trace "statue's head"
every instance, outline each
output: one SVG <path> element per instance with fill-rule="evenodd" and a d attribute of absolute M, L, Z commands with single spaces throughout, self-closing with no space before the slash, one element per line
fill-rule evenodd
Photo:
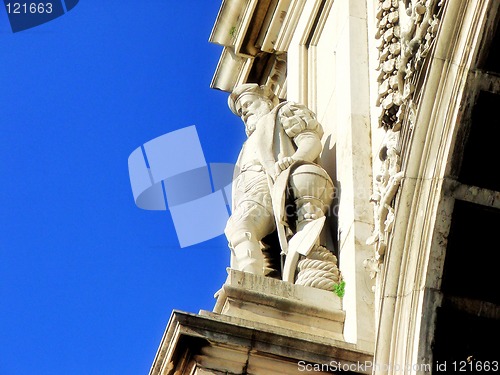
<path fill-rule="evenodd" d="M 259 119 L 270 112 L 279 102 L 278 97 L 266 86 L 260 86 L 254 83 L 248 83 L 236 87 L 228 98 L 228 104 L 231 111 L 242 119 L 245 124 L 247 135 L 250 135 L 254 130 Z"/>

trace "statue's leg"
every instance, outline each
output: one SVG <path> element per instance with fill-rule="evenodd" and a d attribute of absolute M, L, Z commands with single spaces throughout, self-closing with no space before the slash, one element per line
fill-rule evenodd
<path fill-rule="evenodd" d="M 264 273 L 264 258 L 259 241 L 256 241 L 251 232 L 240 233 L 239 238 L 233 236 L 231 242 L 233 259 L 232 266 L 241 271 L 261 275 Z"/>
<path fill-rule="evenodd" d="M 296 228 L 297 232 L 302 230 L 309 222 L 316 220 L 326 215 L 333 198 L 333 194 L 334 190 L 332 181 L 326 172 L 320 166 L 313 164 L 302 164 L 292 171 L 289 182 L 296 209 Z"/>
<path fill-rule="evenodd" d="M 260 166 L 257 165 L 255 169 L 248 169 L 240 174 L 233 185 L 233 191 L 234 203 L 233 212 L 226 226 L 225 233 L 232 251 L 232 258 L 231 267 L 239 270 L 256 274 L 263 275 L 265 265 L 264 256 L 261 250 L 261 240 L 275 229 L 274 219 L 270 192 L 266 175 Z"/>
<path fill-rule="evenodd" d="M 229 220 L 225 231 L 232 253 L 231 267 L 246 272 L 262 275 L 264 274 L 264 256 L 261 250 L 261 239 L 274 230 L 274 218 L 267 208 L 259 203 L 248 200 L 241 202 Z"/>

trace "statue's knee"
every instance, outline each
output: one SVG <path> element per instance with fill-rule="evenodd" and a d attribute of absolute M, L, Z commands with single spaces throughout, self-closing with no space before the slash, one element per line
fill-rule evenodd
<path fill-rule="evenodd" d="M 232 216 L 228 222 L 225 229 L 225 234 L 228 240 L 231 244 L 240 243 L 244 241 L 259 241 L 275 229 L 274 220 L 273 216 L 268 213 L 264 215 L 261 208 L 256 208 L 258 209 L 246 211 L 244 215 Z"/>
<path fill-rule="evenodd" d="M 303 213 L 311 214 L 315 214 L 318 209 L 325 213 L 333 199 L 334 193 L 334 188 L 332 180 L 324 169 L 318 165 L 314 164 L 302 164 L 292 171 L 289 182 L 290 187 L 298 210 L 304 205 Z"/>
<path fill-rule="evenodd" d="M 242 243 L 251 241 L 255 241 L 255 237 L 251 232 L 238 230 L 239 231 L 234 231 L 226 232 L 226 237 L 228 240 L 229 244 L 231 248 L 234 248 Z"/>

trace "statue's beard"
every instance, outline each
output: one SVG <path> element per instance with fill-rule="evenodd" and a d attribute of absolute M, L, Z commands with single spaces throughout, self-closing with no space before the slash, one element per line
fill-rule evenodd
<path fill-rule="evenodd" d="M 249 124 L 248 121 L 246 125 L 245 123 L 245 129 L 247 137 L 248 137 L 254 132 L 256 128 L 256 124 L 255 123 Z"/>
<path fill-rule="evenodd" d="M 249 136 L 255 131 L 258 121 L 264 116 L 269 113 L 269 110 L 262 110 L 255 113 L 247 118 L 245 124 L 246 132 L 247 136 Z"/>

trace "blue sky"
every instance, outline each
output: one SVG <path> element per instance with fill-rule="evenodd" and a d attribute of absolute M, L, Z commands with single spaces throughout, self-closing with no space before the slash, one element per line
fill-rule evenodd
<path fill-rule="evenodd" d="M 131 152 L 144 143 L 165 133 L 195 124 L 208 162 L 234 162 L 245 136 L 242 125 L 227 108 L 227 94 L 208 88 L 222 48 L 207 42 L 221 1 L 184 2 L 180 1 L 82 0 L 75 8 L 60 18 L 25 31 L 12 34 L 4 7 L 0 8 L 0 101 L 1 105 L 0 194 L 0 375 L 47 374 L 144 374 L 148 372 L 172 309 L 194 312 L 214 307 L 213 295 L 225 280 L 229 254 L 224 236 L 193 246 L 180 249 L 169 212 L 141 210 L 135 206 L 129 182 L 127 159 Z"/>

